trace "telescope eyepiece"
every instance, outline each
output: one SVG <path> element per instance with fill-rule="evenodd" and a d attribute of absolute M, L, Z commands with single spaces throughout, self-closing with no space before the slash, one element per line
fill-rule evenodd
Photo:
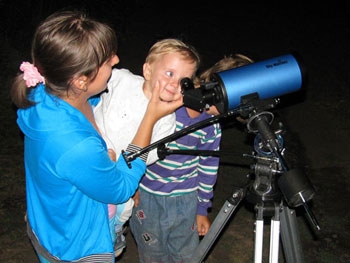
<path fill-rule="evenodd" d="M 182 93 L 187 90 L 194 89 L 194 85 L 192 80 L 189 78 L 183 78 L 182 80 L 181 78 L 180 85 L 181 85 Z"/>

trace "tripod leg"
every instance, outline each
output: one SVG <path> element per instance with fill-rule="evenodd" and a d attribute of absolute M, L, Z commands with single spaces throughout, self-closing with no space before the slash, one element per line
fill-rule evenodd
<path fill-rule="evenodd" d="M 264 221 L 263 219 L 264 218 L 257 218 L 256 222 L 255 223 L 255 236 L 254 261 L 255 263 L 259 263 L 262 262 L 263 242 Z"/>
<path fill-rule="evenodd" d="M 275 217 L 271 219 L 270 238 L 270 256 L 269 254 L 270 263 L 278 263 L 279 251 L 279 244 L 280 238 L 279 240 L 280 232 L 280 218 L 279 214 L 280 214 L 279 206 L 275 206 Z"/>
<path fill-rule="evenodd" d="M 282 242 L 286 259 L 286 262 L 295 263 L 303 263 L 303 256 L 299 233 L 296 220 L 296 216 L 295 211 L 286 206 L 283 206 L 280 214 L 281 224 L 281 234 Z"/>
<path fill-rule="evenodd" d="M 214 220 L 208 232 L 205 236 L 201 241 L 199 245 L 196 249 L 191 259 L 191 263 L 198 263 L 203 262 L 204 259 L 209 250 L 219 234 L 232 214 L 244 197 L 244 193 L 243 189 L 237 189 L 232 195 L 232 197 L 227 200 L 223 206 Z"/>

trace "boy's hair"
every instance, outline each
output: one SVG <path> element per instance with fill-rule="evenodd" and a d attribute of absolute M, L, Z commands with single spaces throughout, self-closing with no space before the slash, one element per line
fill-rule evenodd
<path fill-rule="evenodd" d="M 197 86 L 204 82 L 204 83 L 209 82 L 212 74 L 215 73 L 243 66 L 249 64 L 253 63 L 254 61 L 248 57 L 244 55 L 238 53 L 228 56 L 226 56 L 217 62 L 210 68 L 201 73 L 199 77 L 195 79 L 194 83 L 196 87 Z"/>
<path fill-rule="evenodd" d="M 32 43 L 32 48 L 31 53 L 33 64 L 37 67 L 40 74 L 44 77 L 47 91 L 53 94 L 58 95 L 68 91 L 71 87 L 73 78 L 84 75 L 93 80 L 98 73 L 98 69 L 116 53 L 117 49 L 117 38 L 113 29 L 107 25 L 90 18 L 84 13 L 76 11 L 61 11 L 53 14 L 44 20 L 36 30 Z M 12 91 L 12 100 L 18 106 L 29 106 L 33 104 L 26 97 L 27 90 L 22 80 L 23 76 L 22 74 L 15 79 Z M 23 85 L 23 90 L 19 87 Z"/>
<path fill-rule="evenodd" d="M 181 41 L 181 40 L 173 38 L 166 38 L 168 39 L 164 39 L 157 42 L 150 48 L 147 56 L 145 62 L 151 64 L 155 61 L 161 56 L 165 54 L 172 53 L 181 53 L 185 61 L 189 61 L 196 64 L 196 70 L 198 69 L 200 62 L 200 58 L 198 53 L 194 47 Z"/>

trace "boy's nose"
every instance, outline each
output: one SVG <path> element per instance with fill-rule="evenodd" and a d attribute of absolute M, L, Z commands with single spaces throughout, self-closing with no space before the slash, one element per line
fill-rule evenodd
<path fill-rule="evenodd" d="M 171 85 L 174 87 L 179 88 L 180 86 L 180 79 L 174 78 L 172 78 L 169 83 Z"/>

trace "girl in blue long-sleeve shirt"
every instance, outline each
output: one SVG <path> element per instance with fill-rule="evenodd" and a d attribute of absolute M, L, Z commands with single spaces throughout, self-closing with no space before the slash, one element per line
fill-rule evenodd
<path fill-rule="evenodd" d="M 107 203 L 119 204 L 126 201 L 133 195 L 146 168 L 145 162 L 147 154 L 141 156 L 130 162 L 130 168 L 122 157 L 116 162 L 111 159 L 114 153 L 108 151 L 105 141 L 101 137 L 94 119 L 92 108 L 98 101 L 97 95 L 105 90 L 113 67 L 120 60 L 116 54 L 117 43 L 114 31 L 108 26 L 77 12 L 64 11 L 55 13 L 42 22 L 36 30 L 32 44 L 32 63 L 22 62 L 20 69 L 22 73 L 16 77 L 11 90 L 12 100 L 18 108 L 18 117 L 17 122 L 24 135 L 24 162 L 25 166 L 28 234 L 41 262 L 114 262 L 113 246 L 109 229 Z M 137 133 L 126 151 L 133 152 L 149 145 L 153 126 L 158 119 L 172 112 L 182 104 L 182 98 L 166 103 L 159 100 L 159 89 L 155 88 L 154 93 Z"/>

